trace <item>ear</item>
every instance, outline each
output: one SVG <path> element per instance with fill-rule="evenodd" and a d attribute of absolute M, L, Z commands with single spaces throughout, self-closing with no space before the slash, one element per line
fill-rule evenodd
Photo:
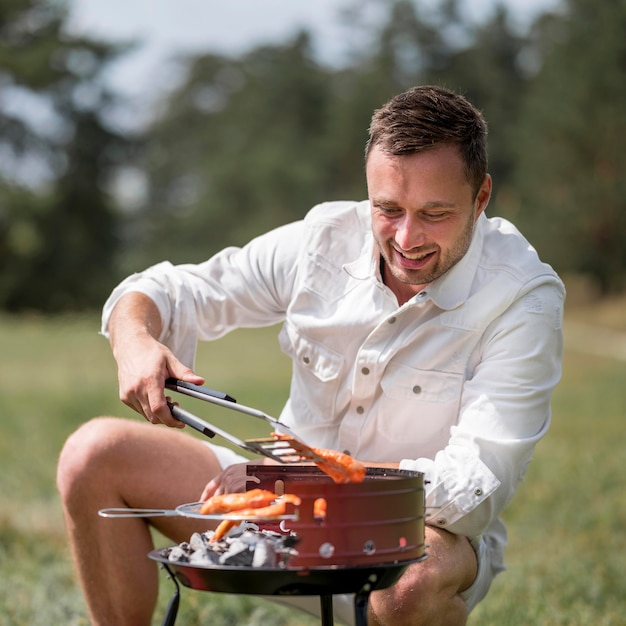
<path fill-rule="evenodd" d="M 484 212 L 489 202 L 492 191 L 492 179 L 490 174 L 486 174 L 485 177 L 477 194 L 475 202 L 475 221 Z"/>

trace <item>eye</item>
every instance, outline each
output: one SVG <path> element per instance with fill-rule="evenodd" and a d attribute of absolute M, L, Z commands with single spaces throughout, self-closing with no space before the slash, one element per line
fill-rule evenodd
<path fill-rule="evenodd" d="M 377 209 L 382 213 L 387 216 L 393 216 L 397 215 L 401 212 L 399 208 L 393 206 L 383 205 L 379 205 L 381 204 L 377 205 Z"/>
<path fill-rule="evenodd" d="M 444 219 L 448 216 L 448 212 L 426 212 L 428 213 L 424 213 L 424 217 L 429 220 L 434 221 L 439 221 Z"/>

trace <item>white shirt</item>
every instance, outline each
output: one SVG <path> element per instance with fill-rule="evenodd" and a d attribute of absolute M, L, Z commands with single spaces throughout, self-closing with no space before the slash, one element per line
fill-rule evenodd
<path fill-rule="evenodd" d="M 126 279 L 113 293 L 103 308 L 103 333 L 114 304 L 124 292 L 141 291 L 156 302 L 164 322 L 161 340 L 192 367 L 197 341 L 215 339 L 238 327 L 256 327 L 283 322 L 279 339 L 282 350 L 294 360 L 291 393 L 280 417 L 310 445 L 349 451 L 355 458 L 376 462 L 400 462 L 400 467 L 425 473 L 428 523 L 473 538 L 483 534 L 491 548 L 493 568 L 500 569 L 507 534 L 499 517 L 523 477 L 537 441 L 546 433 L 550 422 L 550 398 L 561 372 L 564 286 L 552 269 L 539 260 L 534 250 L 513 225 L 503 219 L 479 217 L 470 250 L 452 269 L 399 308 L 395 295 L 382 282 L 371 229 L 369 201 L 325 203 L 314 208 L 303 220 L 271 231 L 241 248 L 227 248 L 203 264 L 173 266 L 167 261 Z"/>

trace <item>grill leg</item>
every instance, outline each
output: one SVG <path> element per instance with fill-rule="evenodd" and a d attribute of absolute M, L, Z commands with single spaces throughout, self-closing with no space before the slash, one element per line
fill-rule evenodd
<path fill-rule="evenodd" d="M 355 617 L 355 626 L 367 626 L 368 619 L 367 614 L 370 591 L 361 591 L 355 595 L 354 603 Z M 321 621 L 322 626 L 334 626 L 333 603 L 332 595 L 320 595 Z"/>
<path fill-rule="evenodd" d="M 333 600 L 332 595 L 320 595 L 321 618 L 321 622 L 322 626 L 334 626 L 333 604 Z"/>
<path fill-rule="evenodd" d="M 369 591 L 365 592 L 361 591 L 355 595 L 354 605 L 355 609 L 355 626 L 367 626 L 368 619 L 367 615 L 369 596 Z"/>

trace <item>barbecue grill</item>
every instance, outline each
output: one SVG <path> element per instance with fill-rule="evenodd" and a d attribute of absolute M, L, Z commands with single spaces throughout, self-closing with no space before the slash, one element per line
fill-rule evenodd
<path fill-rule="evenodd" d="M 366 626 L 369 595 L 372 591 L 392 586 L 408 566 L 426 558 L 424 539 L 424 500 L 423 477 L 422 473 L 370 467 L 363 482 L 338 484 L 314 466 L 276 465 L 248 465 L 248 474 L 259 480 L 253 486 L 281 493 L 296 493 L 302 500 L 297 516 L 279 522 L 258 522 L 259 528 L 298 536 L 297 553 L 285 566 L 273 568 L 241 566 L 203 565 L 169 561 L 165 550 L 154 550 L 148 556 L 161 564 L 167 570 L 175 584 L 176 590 L 162 626 L 174 624 L 179 601 L 179 582 L 186 587 L 201 591 L 270 596 L 320 596 L 322 626 L 333 626 L 332 595 L 353 593 L 356 626 Z M 325 501 L 325 515 L 321 518 L 315 514 L 315 505 L 321 498 Z"/>

